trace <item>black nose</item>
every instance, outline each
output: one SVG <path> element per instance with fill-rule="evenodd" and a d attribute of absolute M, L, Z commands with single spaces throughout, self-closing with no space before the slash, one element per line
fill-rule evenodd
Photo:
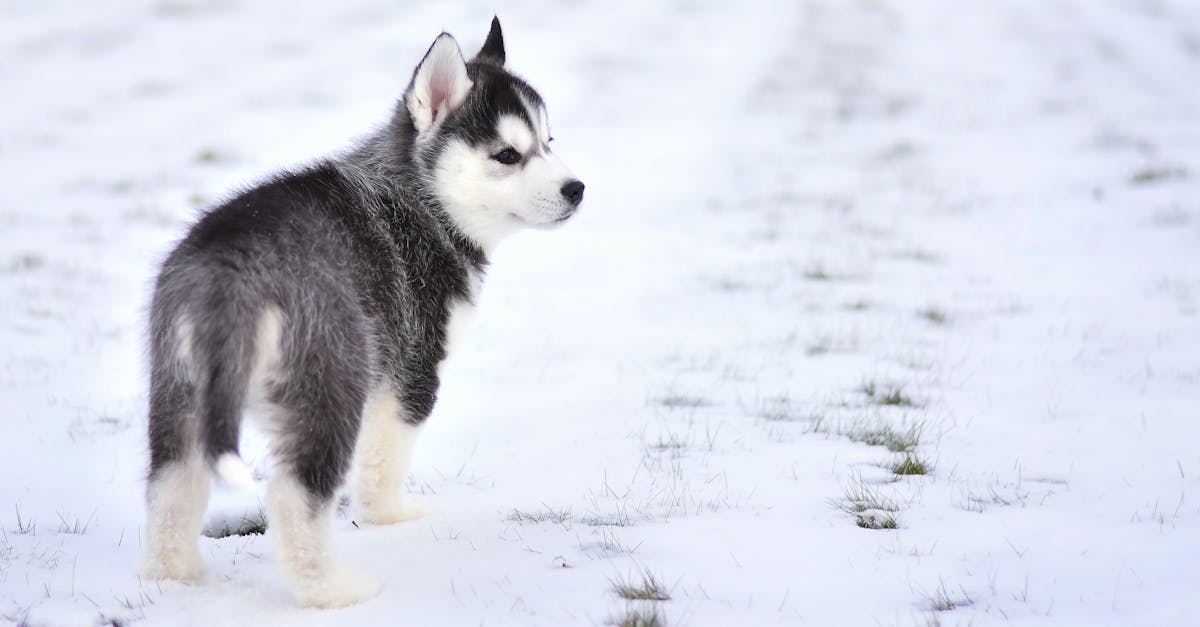
<path fill-rule="evenodd" d="M 566 199 L 574 205 L 578 205 L 582 200 L 585 187 L 581 181 L 577 180 L 572 180 L 563 185 L 561 192 Z"/>

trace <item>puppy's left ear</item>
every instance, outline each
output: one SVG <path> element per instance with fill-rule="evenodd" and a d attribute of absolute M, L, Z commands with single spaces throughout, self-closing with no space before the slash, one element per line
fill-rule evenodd
<path fill-rule="evenodd" d="M 498 17 L 494 17 L 492 21 L 489 33 L 485 42 L 480 50 L 474 58 L 474 62 L 483 62 L 492 64 L 503 67 L 506 59 L 503 37 L 500 24 Z"/>
<path fill-rule="evenodd" d="M 414 72 L 413 78 L 405 94 L 406 104 L 418 134 L 424 134 L 441 122 L 453 111 L 463 104 L 472 85 L 472 81 L 468 77 L 465 62 L 456 40 L 447 33 L 442 33 L 433 43 Z"/>

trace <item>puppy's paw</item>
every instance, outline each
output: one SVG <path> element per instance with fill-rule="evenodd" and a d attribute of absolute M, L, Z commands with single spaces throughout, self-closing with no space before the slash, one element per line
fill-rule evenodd
<path fill-rule="evenodd" d="M 359 519 L 370 524 L 383 525 L 409 521 L 418 519 L 430 513 L 431 508 L 427 500 L 420 496 L 405 494 L 396 498 L 392 498 L 380 503 L 362 504 L 359 509 Z"/>
<path fill-rule="evenodd" d="M 382 586 L 375 578 L 365 574 L 340 569 L 332 573 L 314 580 L 307 581 L 295 591 L 296 600 L 300 606 L 327 609 L 344 607 L 363 602 L 377 596 Z"/>
<path fill-rule="evenodd" d="M 137 575 L 146 580 L 174 580 L 191 583 L 198 581 L 204 576 L 204 564 L 198 549 L 194 547 L 188 550 L 149 550 L 143 556 Z"/>

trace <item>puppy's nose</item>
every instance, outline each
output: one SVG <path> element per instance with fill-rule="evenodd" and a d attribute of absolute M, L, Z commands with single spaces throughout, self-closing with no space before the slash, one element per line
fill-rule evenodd
<path fill-rule="evenodd" d="M 573 205 L 578 205 L 582 200 L 585 187 L 581 181 L 577 180 L 571 180 L 562 186 L 561 191 L 562 195 Z"/>

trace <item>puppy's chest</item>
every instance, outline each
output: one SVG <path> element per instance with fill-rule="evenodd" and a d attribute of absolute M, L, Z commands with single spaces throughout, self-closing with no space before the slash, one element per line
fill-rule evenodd
<path fill-rule="evenodd" d="M 468 279 L 467 294 L 465 298 L 450 298 L 446 305 L 445 331 L 443 345 L 443 360 L 451 356 L 463 343 L 464 339 L 473 325 L 476 315 L 476 307 L 474 302 L 479 289 L 479 281 L 477 277 L 471 275 Z"/>
<path fill-rule="evenodd" d="M 476 308 L 471 302 L 460 299 L 455 299 L 450 302 L 448 306 L 444 344 L 443 348 L 445 357 L 451 356 L 462 344 L 465 337 L 473 324 L 475 318 Z"/>

